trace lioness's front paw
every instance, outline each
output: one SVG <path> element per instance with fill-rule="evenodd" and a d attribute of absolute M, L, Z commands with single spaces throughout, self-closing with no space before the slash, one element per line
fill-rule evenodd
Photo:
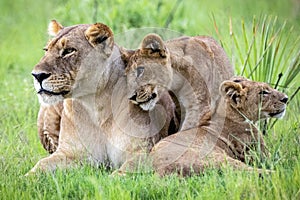
<path fill-rule="evenodd" d="M 35 172 L 32 172 L 31 170 L 29 171 L 24 175 L 25 177 L 34 176 L 35 174 Z"/>
<path fill-rule="evenodd" d="M 32 176 L 36 175 L 38 171 L 45 171 L 45 170 L 40 164 L 40 160 L 33 168 L 24 175 L 25 177 Z"/>

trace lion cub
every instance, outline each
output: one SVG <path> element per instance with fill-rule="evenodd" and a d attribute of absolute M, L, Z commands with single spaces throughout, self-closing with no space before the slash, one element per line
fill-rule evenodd
<path fill-rule="evenodd" d="M 235 168 L 247 170 L 253 170 L 253 168 L 246 165 L 246 157 L 251 148 L 255 147 L 260 149 L 264 153 L 266 152 L 263 138 L 255 125 L 258 120 L 271 117 L 280 118 L 284 116 L 288 99 L 286 95 L 272 88 L 265 83 L 257 82 L 246 79 L 242 77 L 235 77 L 230 80 L 223 82 L 220 87 L 220 93 L 222 97 L 218 106 L 210 121 L 200 127 L 176 133 L 162 140 L 154 146 L 149 156 L 153 159 L 153 165 L 154 169 L 158 174 L 163 175 L 173 173 L 177 173 L 184 176 L 202 172 L 207 168 L 212 167 L 217 168 L 226 163 Z M 259 173 L 263 170 L 258 169 Z"/>
<path fill-rule="evenodd" d="M 220 97 L 217 88 L 221 82 L 228 79 L 233 76 L 233 70 L 223 49 L 217 43 L 214 39 L 205 36 L 189 37 L 183 37 L 164 42 L 161 37 L 155 34 L 148 34 L 142 41 L 139 49 L 133 51 L 129 50 L 121 49 L 122 57 L 125 61 L 127 78 L 131 88 L 135 88 L 135 90 L 131 95 L 130 99 L 144 110 L 151 110 L 160 97 L 160 94 L 166 91 L 170 91 L 175 102 L 178 102 L 177 108 L 181 108 L 181 121 L 180 130 L 186 130 L 201 125 L 201 119 L 204 121 L 210 116 L 209 112 L 214 110 Z M 139 101 L 138 89 L 146 85 L 151 85 L 153 91 L 146 93 L 149 95 L 143 95 L 143 102 Z"/>

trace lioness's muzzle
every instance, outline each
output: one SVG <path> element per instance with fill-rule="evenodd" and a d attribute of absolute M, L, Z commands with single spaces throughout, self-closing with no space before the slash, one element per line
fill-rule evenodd
<path fill-rule="evenodd" d="M 51 74 L 49 73 L 35 73 L 33 72 L 32 74 L 37 81 L 41 84 L 43 80 L 44 80 L 51 76 Z"/>

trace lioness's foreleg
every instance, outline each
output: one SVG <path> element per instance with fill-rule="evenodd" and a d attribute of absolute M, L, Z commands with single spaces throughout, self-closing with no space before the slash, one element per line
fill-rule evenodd
<path fill-rule="evenodd" d="M 57 168 L 61 168 L 62 169 L 66 168 L 71 165 L 74 164 L 75 157 L 60 151 L 57 151 L 55 152 L 49 156 L 38 161 L 36 165 L 24 176 L 35 174 L 40 171 L 41 172 L 53 171 Z"/>
<path fill-rule="evenodd" d="M 81 120 L 79 117 L 84 114 L 78 115 L 74 110 L 75 107 L 72 100 L 64 100 L 64 109 L 62 113 L 62 117 L 61 119 L 58 146 L 57 150 L 49 156 L 40 160 L 27 174 L 27 175 L 36 173 L 38 171 L 52 171 L 58 168 L 66 168 L 69 166 L 74 164 L 76 160 L 81 160 L 86 154 L 86 149 L 83 145 L 81 135 L 85 131 L 84 128 L 86 127 L 82 127 L 77 123 Z"/>
<path fill-rule="evenodd" d="M 61 118 L 63 107 L 63 102 L 60 102 L 54 105 L 49 105 L 47 106 L 41 105 L 40 108 L 37 121 L 38 129 L 38 134 L 41 142 L 45 150 L 46 150 L 51 154 L 56 151 L 58 145 L 60 128 L 61 124 Z"/>

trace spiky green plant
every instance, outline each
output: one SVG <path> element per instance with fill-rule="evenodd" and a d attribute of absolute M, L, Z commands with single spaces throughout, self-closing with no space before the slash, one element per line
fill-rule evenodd
<path fill-rule="evenodd" d="M 216 31 L 218 35 L 223 35 L 223 38 L 219 37 L 223 46 L 228 53 L 229 51 L 232 58 L 232 62 L 235 67 L 236 74 L 239 75 L 245 76 L 253 80 L 267 82 L 275 88 L 287 93 L 290 97 L 294 97 L 299 90 L 300 82 L 299 78 L 300 72 L 300 44 L 299 46 L 300 36 L 294 32 L 294 27 L 288 27 L 286 22 L 278 22 L 277 17 L 265 16 L 259 18 L 253 17 L 252 25 L 247 27 L 242 19 L 241 23 L 241 27 L 236 27 L 230 18 L 229 25 L 229 29 L 230 39 L 226 40 L 224 34 L 220 34 L 214 15 L 213 17 Z"/>

